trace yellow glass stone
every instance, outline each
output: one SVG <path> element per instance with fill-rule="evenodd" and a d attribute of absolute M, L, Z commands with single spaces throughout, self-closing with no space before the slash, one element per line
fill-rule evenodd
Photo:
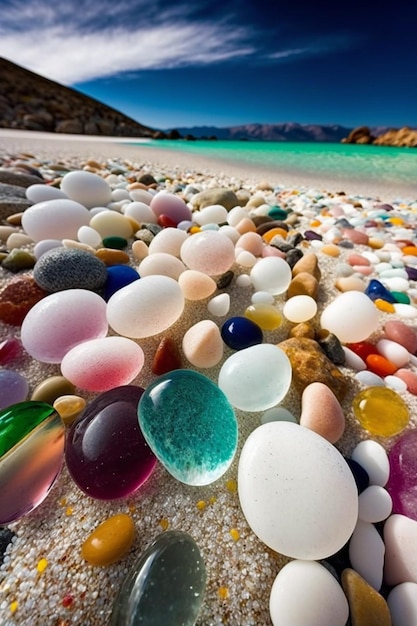
<path fill-rule="evenodd" d="M 130 549 L 133 544 L 135 536 L 135 527 L 132 518 L 126 514 L 117 514 L 107 519 L 96 528 L 83 543 L 81 550 L 82 557 L 89 563 L 96 566 L 107 566 L 120 560 Z"/>
<path fill-rule="evenodd" d="M 263 239 L 266 243 L 270 243 L 275 236 L 279 236 L 285 239 L 288 235 L 287 231 L 282 228 L 276 227 L 275 227 L 266 232 L 262 237 Z"/>
<path fill-rule="evenodd" d="M 369 238 L 368 245 L 373 249 L 378 249 L 382 248 L 385 242 L 383 240 L 376 238 Z"/>
<path fill-rule="evenodd" d="M 390 303 L 382 299 L 377 298 L 374 302 L 375 306 L 380 310 L 384 312 L 390 313 L 394 313 L 395 311 L 395 307 Z"/>
<path fill-rule="evenodd" d="M 239 533 L 238 529 L 234 528 L 232 528 L 229 532 L 231 536 L 234 541 L 238 541 L 240 537 L 240 533 Z"/>
<path fill-rule="evenodd" d="M 39 573 L 45 572 L 44 571 L 48 564 L 48 563 L 47 559 L 43 558 L 41 559 L 40 559 L 37 565 L 37 569 Z"/>
<path fill-rule="evenodd" d="M 256 323 L 263 330 L 269 331 L 277 329 L 282 324 L 282 316 L 276 307 L 271 304 L 257 303 L 247 307 L 244 313 L 244 316 Z"/>
<path fill-rule="evenodd" d="M 53 405 L 54 408 L 60 416 L 66 426 L 70 425 L 85 407 L 86 403 L 85 399 L 79 396 L 75 395 L 63 395 L 56 399 Z"/>
<path fill-rule="evenodd" d="M 374 435 L 389 437 L 399 433 L 409 424 L 409 412 L 408 408 L 400 396 L 395 391 L 384 387 L 376 386 L 367 388 L 355 396 L 353 400 L 353 410 L 356 417 L 364 429 Z"/>

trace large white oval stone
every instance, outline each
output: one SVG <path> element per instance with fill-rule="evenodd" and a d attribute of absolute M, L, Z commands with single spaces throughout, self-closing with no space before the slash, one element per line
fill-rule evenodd
<path fill-rule="evenodd" d="M 337 336 L 342 343 L 353 343 L 362 341 L 368 338 L 377 328 L 379 320 L 379 312 L 371 299 L 364 293 L 357 291 L 348 291 L 338 296 L 323 310 L 320 321 L 322 328 L 327 330 Z"/>
<path fill-rule="evenodd" d="M 262 425 L 250 434 L 243 447 L 240 458 L 238 472 L 238 488 L 241 507 L 251 529 L 264 543 L 277 552 L 293 558 L 308 560 L 322 559 L 334 554 L 345 545 L 354 530 L 358 515 L 358 494 L 351 470 L 338 450 L 320 435 L 297 424 L 286 422 L 270 422 Z"/>
<path fill-rule="evenodd" d="M 111 200 L 111 189 L 107 181 L 98 175 L 87 171 L 80 170 L 76 171 L 72 171 L 64 175 L 61 184 L 61 190 L 70 198 L 88 208 L 100 206 L 106 206 Z"/>
<path fill-rule="evenodd" d="M 26 209 L 22 216 L 22 226 L 26 233 L 33 241 L 37 242 L 47 239 L 54 239 L 61 240 L 66 238 L 71 239 L 77 239 L 77 234 L 80 227 L 88 225 L 91 218 L 89 211 L 79 203 L 69 199 L 53 199 L 37 203 Z"/>

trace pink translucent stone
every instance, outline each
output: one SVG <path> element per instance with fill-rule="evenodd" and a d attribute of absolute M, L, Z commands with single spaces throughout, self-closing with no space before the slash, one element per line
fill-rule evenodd
<path fill-rule="evenodd" d="M 207 230 L 189 236 L 181 246 L 181 259 L 186 264 L 189 269 L 200 271 L 210 276 L 219 275 L 230 269 L 234 262 L 235 258 L 235 252 L 233 243 L 227 236 L 217 231 L 211 230 Z"/>
<path fill-rule="evenodd" d="M 398 440 L 389 453 L 390 475 L 386 488 L 390 494 L 393 502 L 393 513 L 401 514 L 417 521 L 417 431 L 409 431 Z"/>
<path fill-rule="evenodd" d="M 176 224 L 182 221 L 192 219 L 192 215 L 191 211 L 184 201 L 179 197 L 173 194 L 163 192 L 159 192 L 151 199 L 150 207 L 156 216 L 164 215 L 168 217 Z"/>
<path fill-rule="evenodd" d="M 13 338 L 6 339 L 0 342 L 0 365 L 4 365 L 16 359 L 21 355 L 22 349 L 21 344 L 17 338 L 13 337 Z"/>

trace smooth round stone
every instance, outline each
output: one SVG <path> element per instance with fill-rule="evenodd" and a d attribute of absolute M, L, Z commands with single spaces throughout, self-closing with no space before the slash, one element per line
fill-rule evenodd
<path fill-rule="evenodd" d="M 108 329 L 106 314 L 106 304 L 100 296 L 93 292 L 82 289 L 70 289 L 52 294 L 44 298 L 32 307 L 23 321 L 21 331 L 21 338 L 23 346 L 28 353 L 39 361 L 47 363 L 60 363 L 67 352 L 76 345 L 90 339 L 105 337 Z"/>
<path fill-rule="evenodd" d="M 253 321 L 245 317 L 235 316 L 225 321 L 221 329 L 221 336 L 225 344 L 230 348 L 234 350 L 241 350 L 257 344 L 261 344 L 263 340 L 263 333 L 261 328 Z"/>
<path fill-rule="evenodd" d="M 285 422 L 271 422 L 260 426 L 248 436 L 241 453 L 238 471 L 238 488 L 241 507 L 251 529 L 264 543 L 275 551 L 292 558 L 311 560 L 322 559 L 334 554 L 345 545 L 354 530 L 357 519 L 358 507 L 357 489 L 351 470 L 342 456 L 335 447 L 319 435 L 299 425 Z"/>
<path fill-rule="evenodd" d="M 290 321 L 296 323 L 306 322 L 312 319 L 317 314 L 317 303 L 311 296 L 305 295 L 296 295 L 287 300 L 284 305 L 283 310 L 284 317 Z"/>
<path fill-rule="evenodd" d="M 350 615 L 350 621 L 347 623 L 357 626 L 393 626 L 392 623 L 389 609 L 385 598 L 370 585 L 354 570 L 347 566 L 342 572 L 341 577 L 342 586 L 348 600 Z"/>
<path fill-rule="evenodd" d="M 406 382 L 402 380 L 402 379 L 395 375 L 389 375 L 384 377 L 384 382 L 387 387 L 391 389 L 400 394 L 405 393 L 403 392 L 407 391 L 407 386 Z"/>
<path fill-rule="evenodd" d="M 381 339 L 375 344 L 379 354 L 383 356 L 399 368 L 403 367 L 409 362 L 410 358 L 409 352 L 402 346 L 398 343 L 387 339 Z"/>
<path fill-rule="evenodd" d="M 326 439 L 331 443 L 337 442 L 343 434 L 345 429 L 345 419 L 343 410 L 337 398 L 328 386 L 320 382 L 313 382 L 306 387 L 302 393 L 301 406 L 300 425 L 312 430 Z"/>
<path fill-rule="evenodd" d="M 406 319 L 413 319 L 417 318 L 417 309 L 415 306 L 406 304 L 397 303 L 393 305 L 395 310 L 395 313 L 400 317 L 402 317 Z"/>
<path fill-rule="evenodd" d="M 392 498 L 394 513 L 399 513 L 417 521 L 417 492 L 416 487 L 417 465 L 417 431 L 412 430 L 402 435 L 394 445 L 389 453 L 390 476 L 386 487 Z"/>
<path fill-rule="evenodd" d="M 54 239 L 45 239 L 38 242 L 34 247 L 33 251 L 34 255 L 37 260 L 46 252 L 55 248 L 63 247 L 62 240 Z"/>
<path fill-rule="evenodd" d="M 29 385 L 26 379 L 19 373 L 10 369 L 2 368 L 0 371 L 0 410 L 17 403 L 22 402 L 27 398 L 29 390 Z"/>
<path fill-rule="evenodd" d="M 143 202 L 132 202 L 127 204 L 122 207 L 122 212 L 126 217 L 131 217 L 140 224 L 143 223 L 157 223 L 157 218 L 154 212 L 150 209 L 149 205 Z"/>
<path fill-rule="evenodd" d="M 94 248 L 97 248 L 102 242 L 102 237 L 99 232 L 90 226 L 82 226 L 77 233 L 77 237 L 78 241 Z"/>
<path fill-rule="evenodd" d="M 404 582 L 394 587 L 387 596 L 387 601 L 392 620 L 392 626 L 415 626 L 417 623 L 417 583 L 413 582 Z"/>
<path fill-rule="evenodd" d="M 35 204 L 25 210 L 22 216 L 22 226 L 26 233 L 33 241 L 37 242 L 47 239 L 56 239 L 61 240 L 65 238 L 76 239 L 79 228 L 83 226 L 88 226 L 91 218 L 89 211 L 81 204 L 68 199 L 57 199 L 55 200 L 49 200 Z"/>
<path fill-rule="evenodd" d="M 263 411 L 276 405 L 284 398 L 288 391 L 291 383 L 292 373 L 291 363 L 285 353 L 279 348 L 271 344 L 266 343 L 253 346 L 240 350 L 226 359 L 221 368 L 218 380 L 218 386 L 225 394 L 232 405 L 244 411 Z"/>
<path fill-rule="evenodd" d="M 269 292 L 261 291 L 256 291 L 251 297 L 251 301 L 254 305 L 258 304 L 262 304 L 273 305 L 275 300 L 273 295 L 268 293 Z"/>
<path fill-rule="evenodd" d="M 11 337 L 0 341 L 0 365 L 3 366 L 6 364 L 11 362 L 16 359 L 21 355 L 22 351 L 22 347 L 20 341 L 15 337 Z"/>
<path fill-rule="evenodd" d="M 287 409 L 283 407 L 274 407 L 265 411 L 261 418 L 261 424 L 267 423 L 273 421 L 286 421 L 295 423 L 299 423 L 298 422 L 295 416 Z"/>
<path fill-rule="evenodd" d="M 211 205 L 206 207 L 200 211 L 195 211 L 192 215 L 192 219 L 200 226 L 211 224 L 221 224 L 227 222 L 228 213 L 227 209 L 221 205 Z"/>
<path fill-rule="evenodd" d="M 165 228 L 156 234 L 149 245 L 149 253 L 153 254 L 157 252 L 166 253 L 178 258 L 180 257 L 181 247 L 184 242 L 188 237 L 187 232 L 174 228 Z"/>
<path fill-rule="evenodd" d="M 294 560 L 283 567 L 275 579 L 271 591 L 269 604 L 271 619 L 274 626 L 289 626 L 315 624 L 322 626 L 345 626 L 349 615 L 348 603 L 341 587 L 334 576 L 322 565 L 314 561 Z"/>
<path fill-rule="evenodd" d="M 231 465 L 236 451 L 238 433 L 237 422 L 233 409 L 224 394 L 211 380 L 199 373 L 191 370 L 175 370 L 160 377 L 148 386 L 140 401 L 138 410 L 139 422 L 144 436 L 154 453 L 170 474 L 183 483 L 198 486 L 210 484 L 222 476 Z"/>
<path fill-rule="evenodd" d="M 369 387 L 355 396 L 352 403 L 354 413 L 364 429 L 374 435 L 389 437 L 400 433 L 409 424 L 409 411 L 407 406 L 400 396 L 392 390 L 384 387 Z"/>
<path fill-rule="evenodd" d="M 81 549 L 81 557 L 93 566 L 108 566 L 120 560 L 124 555 L 128 553 L 132 546 L 135 538 L 135 526 L 133 520 L 129 515 L 121 513 L 112 516 L 100 524 L 87 538 L 83 543 Z"/>
<path fill-rule="evenodd" d="M 148 191 L 140 188 L 136 189 L 132 188 L 134 189 L 129 189 L 130 196 L 134 202 L 140 202 L 149 205 L 154 195 Z"/>
<path fill-rule="evenodd" d="M 376 485 L 371 485 L 360 494 L 359 499 L 359 512 L 358 517 L 363 521 L 372 523 L 376 523 L 384 520 L 388 518 L 392 511 L 392 500 L 387 490 L 380 486 Z"/>
<path fill-rule="evenodd" d="M 104 300 L 108 301 L 113 294 L 123 287 L 132 283 L 140 278 L 139 273 L 133 268 L 127 265 L 114 265 L 107 268 L 107 278 L 105 283 L 103 294 Z"/>
<path fill-rule="evenodd" d="M 67 394 L 73 394 L 75 390 L 75 386 L 62 376 L 52 376 L 45 379 L 38 384 L 33 391 L 30 399 L 40 402 L 44 402 L 52 405 L 58 397 Z"/>
<path fill-rule="evenodd" d="M 90 253 L 83 250 L 73 249 L 68 249 L 59 247 L 51 250 L 42 255 L 36 263 L 33 271 L 33 275 L 38 285 L 47 291 L 52 292 L 56 292 L 71 289 L 76 289 L 99 290 L 105 283 L 107 276 L 106 266 L 103 262 Z"/>
<path fill-rule="evenodd" d="M 136 343 L 124 337 L 116 337 L 112 336 L 84 341 L 74 347 L 66 353 L 61 362 L 61 371 L 64 376 L 77 387 L 90 391 L 99 392 L 110 390 L 121 385 L 126 385 L 133 381 L 142 369 L 144 362 L 144 354 L 142 348 Z"/>
<path fill-rule="evenodd" d="M 192 215 L 191 211 L 184 201 L 178 196 L 165 192 L 159 192 L 154 195 L 150 203 L 150 207 L 157 217 L 164 215 L 168 216 L 176 224 L 185 220 L 192 220 Z"/>
<path fill-rule="evenodd" d="M 384 579 L 387 585 L 391 586 L 407 582 L 417 583 L 417 521 L 400 514 L 393 514 L 385 521 L 383 536 L 386 550 L 385 555 L 385 564 Z"/>
<path fill-rule="evenodd" d="M 385 385 L 384 379 L 379 376 L 368 370 L 364 370 L 356 373 L 354 378 L 363 385 L 367 387 L 378 387 L 376 386 L 384 387 Z"/>
<path fill-rule="evenodd" d="M 133 234 L 133 227 L 131 222 L 127 217 L 116 211 L 110 210 L 104 210 L 92 217 L 89 224 L 91 228 L 98 232 L 102 239 L 114 236 L 120 237 L 128 240 Z"/>
<path fill-rule="evenodd" d="M 109 185 L 104 179 L 97 175 L 86 171 L 81 170 L 79 171 L 73 171 L 65 174 L 61 182 L 61 190 L 70 198 L 88 208 L 99 206 L 106 206 L 111 200 L 111 189 Z"/>
<path fill-rule="evenodd" d="M 409 353 L 414 354 L 417 350 L 417 334 L 413 328 L 398 320 L 388 320 L 384 326 L 384 331 L 387 338 L 388 339 L 402 345 Z"/>
<path fill-rule="evenodd" d="M 230 295 L 226 293 L 222 293 L 212 298 L 209 302 L 207 306 L 209 313 L 216 317 L 222 317 L 228 314 L 230 307 Z"/>
<path fill-rule="evenodd" d="M 92 401 L 71 426 L 67 433 L 66 450 L 66 462 L 70 473 L 75 482 L 82 491 L 93 498 L 108 500 L 126 497 L 135 492 L 148 478 L 152 472 L 156 463 L 156 459 L 142 435 L 137 420 L 137 406 L 144 389 L 136 386 L 121 386 L 101 394 Z"/>
<path fill-rule="evenodd" d="M 58 413 L 66 426 L 69 426 L 78 416 L 81 412 L 86 406 L 86 400 L 80 396 L 74 395 L 62 395 L 56 399 L 53 403 L 53 407 Z"/>
<path fill-rule="evenodd" d="M 182 273 L 186 270 L 185 265 L 177 258 L 169 254 L 162 252 L 156 252 L 149 255 L 142 260 L 138 268 L 138 271 L 141 277 L 156 275 L 168 276 L 177 281 Z"/>
<path fill-rule="evenodd" d="M 194 270 L 185 270 L 179 275 L 178 282 L 183 292 L 185 299 L 195 301 L 207 298 L 215 292 L 216 288 L 216 283 L 211 277 L 201 272 Z"/>
<path fill-rule="evenodd" d="M 385 486 L 389 478 L 390 470 L 389 460 L 386 452 L 383 446 L 377 442 L 372 440 L 363 440 L 356 445 L 352 452 L 351 457 L 356 462 L 361 465 L 368 475 L 370 484 L 373 485 Z"/>
<path fill-rule="evenodd" d="M 50 200 L 63 199 L 67 198 L 66 194 L 62 190 L 52 186 L 43 184 L 35 184 L 28 187 L 25 192 L 27 199 L 34 203 L 44 202 Z"/>
<path fill-rule="evenodd" d="M 178 283 L 170 277 L 154 275 L 142 278 L 118 290 L 109 300 L 107 304 L 107 318 L 109 324 L 115 332 L 126 337 L 137 338 L 151 337 L 166 330 L 180 318 L 184 308 L 184 295 Z"/>
<path fill-rule="evenodd" d="M 228 237 L 217 231 L 207 230 L 189 236 L 184 242 L 181 247 L 181 259 L 189 269 L 200 271 L 210 276 L 213 276 L 222 274 L 231 268 L 235 259 L 234 246 Z"/>
<path fill-rule="evenodd" d="M 267 331 L 276 330 L 282 323 L 282 316 L 277 307 L 273 304 L 257 302 L 247 307 L 244 312 L 245 317 L 251 320 L 259 326 L 263 330 Z"/>
<path fill-rule="evenodd" d="M 358 521 L 349 543 L 349 557 L 353 568 L 367 582 L 377 591 L 381 588 L 383 577 L 384 558 L 385 550 L 384 543 L 380 535 L 374 525 L 370 523 L 359 520 Z"/>
<path fill-rule="evenodd" d="M 12 405 L 0 412 L 0 524 L 7 524 L 20 518 L 34 509 L 45 499 L 61 470 L 64 454 L 65 431 L 63 422 L 52 406 L 44 403 L 29 401 Z"/>
<path fill-rule="evenodd" d="M 265 291 L 273 295 L 278 295 L 285 292 L 289 287 L 292 277 L 291 268 L 285 260 L 279 257 L 266 257 L 259 260 L 251 270 L 250 275 L 251 280 L 254 286 L 257 291 Z"/>
<path fill-rule="evenodd" d="M 146 626 L 160 626 L 164 624 L 194 626 L 198 618 L 204 596 L 206 580 L 206 568 L 198 546 L 189 534 L 175 530 L 162 533 L 157 538 L 135 562 L 124 580 L 113 605 L 110 626 L 126 626 L 136 624 L 146 624 Z"/>
<path fill-rule="evenodd" d="M 323 311 L 320 321 L 321 327 L 336 335 L 341 342 L 346 343 L 353 343 L 362 341 L 368 338 L 377 328 L 379 320 L 379 313 L 377 309 L 370 298 L 361 292 L 355 291 L 348 291 L 336 297 Z"/>
<path fill-rule="evenodd" d="M 409 369 L 400 368 L 395 372 L 395 376 L 400 380 L 405 383 L 408 391 L 413 395 L 417 395 L 417 374 L 413 371 Z"/>
<path fill-rule="evenodd" d="M 208 368 L 213 367 L 219 363 L 223 356 L 223 350 L 224 348 L 222 338 L 218 327 L 212 320 L 202 320 L 192 326 L 185 332 L 182 342 L 182 349 L 184 354 L 187 359 L 194 367 L 201 368 Z"/>

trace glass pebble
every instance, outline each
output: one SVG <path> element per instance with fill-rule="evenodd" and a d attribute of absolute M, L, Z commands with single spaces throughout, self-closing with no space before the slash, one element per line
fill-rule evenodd
<path fill-rule="evenodd" d="M 148 386 L 140 401 L 138 410 L 139 422 L 144 436 L 154 453 L 170 474 L 183 483 L 191 485 L 206 485 L 212 483 L 226 472 L 233 460 L 237 445 L 237 422 L 234 412 L 225 395 L 211 380 L 199 373 L 189 370 L 175 370 L 160 377 Z"/>
<path fill-rule="evenodd" d="M 273 407 L 264 412 L 261 418 L 261 424 L 267 423 L 273 421 L 286 421 L 290 422 L 297 423 L 296 417 L 287 409 L 283 407 Z"/>
<path fill-rule="evenodd" d="M 399 395 L 392 390 L 384 387 L 370 387 L 357 394 L 353 399 L 353 410 L 356 417 L 364 428 L 373 435 L 388 437 L 398 434 L 408 425 L 409 419 L 409 412 L 407 406 Z"/>
<path fill-rule="evenodd" d="M 284 398 L 291 384 L 292 370 L 289 359 L 281 349 L 271 344 L 264 343 L 241 350 L 227 358 L 221 367 L 218 380 L 219 387 L 225 394 L 232 405 L 244 411 L 263 411 L 274 406 Z"/>
<path fill-rule="evenodd" d="M 29 385 L 25 377 L 24 377 L 19 373 L 10 369 L 2 368 L 0 371 L 0 409 L 4 409 L 11 405 L 22 402 L 27 398 L 29 390 Z"/>
<path fill-rule="evenodd" d="M 395 301 L 395 299 L 386 287 L 379 281 L 375 279 L 371 279 L 366 289 L 365 290 L 365 294 L 372 300 L 381 299 L 393 304 Z"/>
<path fill-rule="evenodd" d="M 396 442 L 389 453 L 390 476 L 386 487 L 392 498 L 393 502 L 393 512 L 401 514 L 417 521 L 417 495 L 416 488 L 417 462 L 417 431 L 412 430 L 402 435 L 400 439 Z"/>
<path fill-rule="evenodd" d="M 247 307 L 244 312 L 245 317 L 251 320 L 259 326 L 263 330 L 267 331 L 276 330 L 282 323 L 282 315 L 278 309 L 274 304 L 270 304 L 258 302 Z"/>
<path fill-rule="evenodd" d="M 139 279 L 140 277 L 139 273 L 133 268 L 127 265 L 115 265 L 107 268 L 107 278 L 104 286 L 103 297 L 107 302 L 115 292 L 129 284 Z"/>
<path fill-rule="evenodd" d="M 99 395 L 90 403 L 68 430 L 65 455 L 68 469 L 74 481 L 83 492 L 92 497 L 103 500 L 111 500 L 128 496 L 133 493 L 148 479 L 156 464 L 156 459 L 145 440 L 139 428 L 137 417 L 137 409 L 143 388 L 129 385 L 115 388 Z"/>
<path fill-rule="evenodd" d="M 278 295 L 286 291 L 291 281 L 292 276 L 291 269 L 287 262 L 283 259 L 279 257 L 266 257 L 259 260 L 252 269 L 250 275 L 251 280 L 256 290 L 261 291 L 265 291 L 274 295 Z"/>
<path fill-rule="evenodd" d="M 228 237 L 219 232 L 209 230 L 191 235 L 185 240 L 181 247 L 181 259 L 188 268 L 200 271 L 210 276 L 213 276 L 222 274 L 231 268 L 234 262 L 235 258 L 234 246 Z"/>
<path fill-rule="evenodd" d="M 46 497 L 60 472 L 64 455 L 64 426 L 57 412 L 49 404 L 30 401 L 15 404 L 0 411 L 0 524 L 7 524 L 20 518 L 36 508 Z"/>
<path fill-rule="evenodd" d="M 321 327 L 336 335 L 342 343 L 353 343 L 362 341 L 368 338 L 377 328 L 379 321 L 379 313 L 377 309 L 370 298 L 363 293 L 358 291 L 348 291 L 336 297 L 323 311 L 320 319 Z"/>
<path fill-rule="evenodd" d="M 262 343 L 263 339 L 262 329 L 253 321 L 245 317 L 235 316 L 225 321 L 221 328 L 221 336 L 225 344 L 230 348 L 234 350 L 241 350 L 250 346 Z"/>
<path fill-rule="evenodd" d="M 86 406 L 86 400 L 80 396 L 74 395 L 64 395 L 59 397 L 54 401 L 53 406 L 60 416 L 66 426 L 70 425 L 78 416 L 81 412 Z"/>
<path fill-rule="evenodd" d="M 2 366 L 16 359 L 20 356 L 22 351 L 22 347 L 20 341 L 15 337 L 11 337 L 0 342 L 0 365 Z"/>
<path fill-rule="evenodd" d="M 96 566 L 108 566 L 120 560 L 132 547 L 135 537 L 135 526 L 132 517 L 126 514 L 120 513 L 110 517 L 100 524 L 87 538 L 83 543 L 81 549 L 81 556 L 90 564 Z"/>
<path fill-rule="evenodd" d="M 306 322 L 313 318 L 317 312 L 317 303 L 311 296 L 305 295 L 296 295 L 286 301 L 283 308 L 283 315 L 290 321 L 296 323 Z"/>

